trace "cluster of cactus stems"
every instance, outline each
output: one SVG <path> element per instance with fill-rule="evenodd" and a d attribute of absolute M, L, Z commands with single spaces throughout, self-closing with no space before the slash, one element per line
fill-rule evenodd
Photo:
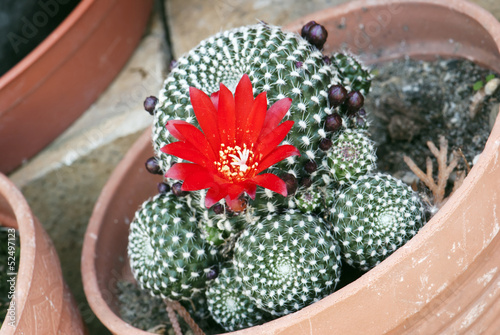
<path fill-rule="evenodd" d="M 406 185 L 391 176 L 376 173 L 375 147 L 367 132 L 369 125 L 366 112 L 362 107 L 372 79 L 369 71 L 353 55 L 342 53 L 325 56 L 321 52 L 327 36 L 325 28 L 311 20 L 302 30 L 302 36 L 263 23 L 222 32 L 205 40 L 177 61 L 157 99 L 153 96 L 146 99 L 144 106 L 154 116 L 153 141 L 156 155 L 146 162 L 146 168 L 152 173 L 177 176 L 182 159 L 171 154 L 175 138 L 188 143 L 176 126 L 180 119 L 206 131 L 206 121 L 197 120 L 192 93 L 193 87 L 212 96 L 213 105 L 228 104 L 216 96 L 225 94 L 221 83 L 233 93 L 238 90 L 242 76 L 247 75 L 252 84 L 254 97 L 265 91 L 267 106 L 286 103 L 286 97 L 292 100 L 283 119 L 295 122 L 282 142 L 283 146 L 294 147 L 301 153 L 284 155 L 280 161 L 265 170 L 277 176 L 286 189 L 281 192 L 261 187 L 247 189 L 229 205 L 225 198 L 206 208 L 212 189 L 195 191 L 179 182 L 168 178 L 158 186 L 159 194 L 142 205 L 131 224 L 128 248 L 131 266 L 138 283 L 153 294 L 172 300 L 188 301 L 201 295 L 206 297 L 211 317 L 228 331 L 249 327 L 298 310 L 332 293 L 340 279 L 342 263 L 367 271 L 379 263 L 415 234 L 424 223 L 423 207 L 417 195 Z M 246 172 L 249 150 L 240 150 L 232 163 Z"/>

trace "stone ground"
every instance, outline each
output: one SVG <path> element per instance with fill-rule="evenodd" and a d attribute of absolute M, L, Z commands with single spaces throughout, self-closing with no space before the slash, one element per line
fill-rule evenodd
<path fill-rule="evenodd" d="M 156 7 L 143 39 L 128 63 L 110 86 L 79 120 L 49 146 L 10 176 L 21 189 L 33 210 L 52 238 L 60 257 L 64 275 L 74 294 L 85 321 L 89 325 L 90 334 L 109 334 L 92 313 L 86 302 L 82 286 L 80 271 L 80 259 L 83 236 L 95 202 L 109 175 L 131 145 L 152 121 L 150 117 L 141 107 L 145 97 L 157 94 L 168 69 L 165 40 L 160 19 Z M 169 0 L 166 4 L 174 56 L 179 56 L 194 46 L 202 39 L 222 30 L 241 25 L 256 23 L 259 19 L 275 25 L 284 25 L 304 15 L 349 1 L 345 0 L 258 0 L 254 1 L 238 0 Z M 500 2 L 496 0 L 474 0 L 481 6 L 500 18 Z"/>

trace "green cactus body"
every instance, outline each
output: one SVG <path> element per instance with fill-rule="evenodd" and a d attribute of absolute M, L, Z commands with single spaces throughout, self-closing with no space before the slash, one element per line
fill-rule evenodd
<path fill-rule="evenodd" d="M 150 290 L 152 294 L 176 300 L 184 298 L 189 298 L 205 289 L 207 279 L 206 274 L 212 265 L 216 264 L 220 258 L 216 249 L 212 247 L 201 237 L 202 233 L 199 229 L 195 214 L 191 209 L 191 197 L 175 197 L 171 193 L 158 195 L 144 203 L 136 213 L 135 217 L 130 227 L 128 250 L 131 267 L 135 277 L 143 288 Z"/>
<path fill-rule="evenodd" d="M 345 86 L 348 91 L 358 91 L 365 95 L 369 92 L 371 84 L 372 76 L 368 68 L 364 67 L 361 62 L 356 59 L 354 55 L 343 53 L 334 53 L 331 57 L 332 64 L 336 67 L 343 79 L 341 84 Z"/>
<path fill-rule="evenodd" d="M 292 99 L 292 105 L 287 117 L 296 123 L 282 144 L 292 144 L 301 151 L 302 157 L 290 157 L 275 166 L 279 171 L 292 173 L 298 177 L 304 174 L 302 167 L 309 160 L 316 160 L 319 166 L 325 153 L 318 149 L 318 142 L 327 136 L 322 122 L 325 116 L 332 113 L 327 97 L 328 87 L 344 80 L 334 65 L 325 63 L 322 53 L 298 35 L 290 32 L 284 32 L 277 27 L 259 24 L 238 28 L 220 33 L 203 41 L 196 47 L 178 60 L 178 65 L 167 78 L 159 97 L 159 102 L 156 108 L 153 135 L 154 146 L 157 153 L 162 170 L 166 171 L 171 164 L 172 157 L 163 153 L 159 150 L 173 139 L 164 127 L 169 119 L 182 119 L 197 125 L 189 98 L 189 87 L 192 86 L 210 94 L 219 90 L 219 82 L 232 89 L 243 75 L 248 73 L 256 93 L 267 91 L 268 107 L 280 99 L 287 97 Z"/>
<path fill-rule="evenodd" d="M 343 258 L 347 263 L 363 270 L 367 270 L 375 266 L 415 235 L 424 223 L 424 209 L 416 193 L 407 185 L 389 175 L 381 174 L 363 176 L 354 184 L 337 192 L 330 214 L 330 219 L 333 225 L 333 233 L 339 243 Z"/>
<path fill-rule="evenodd" d="M 213 211 L 205 209 L 202 213 L 201 228 L 206 234 L 206 238 L 211 244 L 220 245 L 233 236 L 243 230 L 246 223 L 245 215 L 233 215 L 224 213 L 222 214 L 215 214 Z"/>
<path fill-rule="evenodd" d="M 340 273 L 340 257 L 337 245 L 330 232 L 322 220 L 311 215 L 305 215 L 295 210 L 289 210 L 281 215 L 269 215 L 262 218 L 246 229 L 236 243 L 233 261 L 237 269 L 237 275 L 244 289 L 244 293 L 254 301 L 258 307 L 276 315 L 284 315 L 297 310 L 332 293 L 339 279 Z"/>
<path fill-rule="evenodd" d="M 368 138 L 365 131 L 347 129 L 338 135 L 333 141 L 333 145 L 327 153 L 327 164 L 326 168 L 329 170 L 331 177 L 341 185 L 350 184 L 357 180 L 358 178 L 367 174 L 376 168 L 376 159 L 375 150 L 373 145 L 373 141 Z"/>
<path fill-rule="evenodd" d="M 232 266 L 224 267 L 216 279 L 211 282 L 206 292 L 209 310 L 214 320 L 222 326 L 227 331 L 233 331 L 257 325 L 263 323 L 273 318 L 266 312 L 257 308 L 254 302 L 248 297 L 242 294 L 241 284 L 236 279 L 235 270 Z"/>

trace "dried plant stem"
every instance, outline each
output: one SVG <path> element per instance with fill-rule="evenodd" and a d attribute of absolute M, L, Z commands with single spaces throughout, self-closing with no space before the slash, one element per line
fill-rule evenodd
<path fill-rule="evenodd" d="M 448 200 L 444 198 L 446 186 L 451 174 L 458 164 L 458 157 L 455 155 L 448 165 L 448 142 L 443 135 L 439 137 L 440 146 L 439 150 L 432 141 L 428 141 L 427 144 L 434 157 L 436 157 L 438 164 L 438 168 L 437 183 L 433 177 L 433 164 L 431 158 L 427 156 L 426 163 L 426 173 L 423 172 L 410 157 L 404 156 L 404 161 L 415 174 L 427 187 L 432 192 L 434 205 L 439 208 Z M 457 178 L 454 185 L 453 192 L 461 185 L 465 176 L 464 171 L 457 173 Z"/>
<path fill-rule="evenodd" d="M 189 313 L 178 301 L 174 301 L 166 299 L 165 300 L 168 315 L 172 323 L 172 326 L 176 335 L 183 335 L 175 312 L 184 319 L 184 320 L 189 326 L 192 330 L 195 335 L 206 335 L 203 331 L 196 323 L 192 318 Z"/>
<path fill-rule="evenodd" d="M 173 330 L 174 328 L 175 335 L 183 335 L 182 332 L 177 316 L 174 311 L 174 309 L 172 305 L 173 303 L 174 302 L 166 299 L 165 301 L 166 305 L 166 309 L 167 313 L 172 325 Z"/>

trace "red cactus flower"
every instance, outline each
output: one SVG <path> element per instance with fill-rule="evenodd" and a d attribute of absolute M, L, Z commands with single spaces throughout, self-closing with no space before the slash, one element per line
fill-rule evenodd
<path fill-rule="evenodd" d="M 200 90 L 190 87 L 190 99 L 196 117 L 202 131 L 187 122 L 178 120 L 168 121 L 166 127 L 172 136 L 179 140 L 162 147 L 162 152 L 176 156 L 192 163 L 176 163 L 165 173 L 166 177 L 184 181 L 181 190 L 191 191 L 209 188 L 205 203 L 207 209 L 224 197 L 229 207 L 236 211 L 238 210 L 239 196 L 245 192 L 254 200 L 257 185 L 264 187 L 285 196 L 287 191 L 285 182 L 274 174 L 268 173 L 258 174 L 276 163 L 292 155 L 300 155 L 298 149 L 291 145 L 278 146 L 289 132 L 294 122 L 290 120 L 279 124 L 291 106 L 291 98 L 285 98 L 278 101 L 267 110 L 266 92 L 261 93 L 254 100 L 251 82 L 248 76 L 244 75 L 236 88 L 234 96 L 222 83 L 219 90 L 210 97 Z"/>

